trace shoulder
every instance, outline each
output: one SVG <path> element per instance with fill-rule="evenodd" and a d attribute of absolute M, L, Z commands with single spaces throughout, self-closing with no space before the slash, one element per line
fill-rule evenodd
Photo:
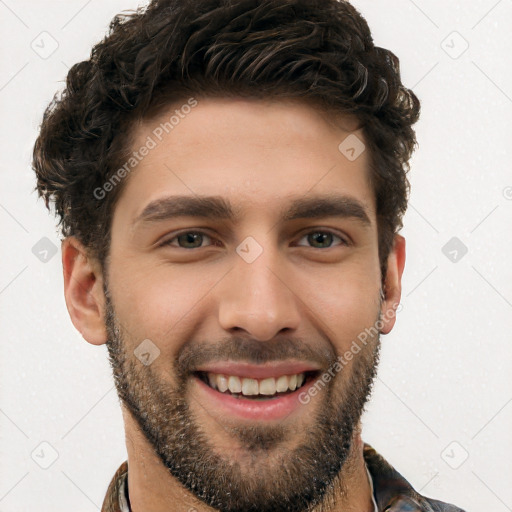
<path fill-rule="evenodd" d="M 393 512 L 407 511 L 414 512 L 465 512 L 464 510 L 454 505 L 426 497 L 418 493 L 404 477 L 397 471 L 368 443 L 364 443 L 364 457 L 369 471 L 372 477 L 374 489 L 374 494 L 379 510 Z"/>
<path fill-rule="evenodd" d="M 105 496 L 102 506 L 101 512 L 121 512 L 119 500 L 119 495 L 120 489 L 123 483 L 127 476 L 128 468 L 128 462 L 126 461 L 121 464 L 112 478 Z"/>

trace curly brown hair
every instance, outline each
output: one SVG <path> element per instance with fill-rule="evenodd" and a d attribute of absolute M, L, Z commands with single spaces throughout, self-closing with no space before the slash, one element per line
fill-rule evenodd
<path fill-rule="evenodd" d="M 114 16 L 105 39 L 94 46 L 89 59 L 75 64 L 68 72 L 65 89 L 54 97 L 45 112 L 33 153 L 33 167 L 37 176 L 37 190 L 47 206 L 53 201 L 63 236 L 76 236 L 100 262 L 103 270 L 108 256 L 113 209 L 123 189 L 123 181 L 104 198 L 97 198 L 93 191 L 104 185 L 127 157 L 130 148 L 133 123 L 150 117 L 167 104 L 195 95 L 204 96 L 267 98 L 296 98 L 313 103 L 330 118 L 339 114 L 354 114 L 360 123 L 369 155 L 370 177 L 376 200 L 381 271 L 385 277 L 387 256 L 392 247 L 394 235 L 401 228 L 409 193 L 408 162 L 417 143 L 412 125 L 419 119 L 420 102 L 413 92 L 402 85 L 398 59 L 391 51 L 375 46 L 367 22 L 351 4 L 341 0 L 154 0 L 146 7 Z"/>

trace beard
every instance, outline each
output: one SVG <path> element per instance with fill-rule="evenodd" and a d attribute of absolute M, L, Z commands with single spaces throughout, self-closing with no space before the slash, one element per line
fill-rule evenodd
<path fill-rule="evenodd" d="M 351 372 L 343 386 L 335 386 L 344 369 L 326 384 L 315 407 L 315 414 L 303 420 L 304 428 L 298 444 L 290 449 L 283 448 L 290 435 L 298 437 L 297 426 L 273 425 L 218 425 L 243 447 L 244 462 L 237 461 L 225 451 L 223 455 L 216 452 L 208 432 L 190 407 L 193 399 L 189 387 L 194 368 L 205 362 L 226 358 L 249 361 L 255 364 L 282 359 L 307 357 L 323 363 L 321 367 L 327 369 L 337 356 L 333 348 L 315 352 L 305 345 L 298 347 L 296 340 L 286 339 L 282 342 L 267 344 L 245 338 L 231 338 L 224 343 L 195 345 L 185 342 L 173 364 L 173 386 L 151 366 L 143 366 L 128 348 L 133 342 L 121 329 L 109 294 L 106 289 L 105 323 L 108 335 L 107 347 L 118 396 L 138 425 L 157 456 L 172 476 L 195 496 L 209 506 L 221 512 L 304 512 L 323 507 L 333 500 L 334 492 L 342 496 L 347 494 L 346 482 L 352 471 L 350 458 L 354 435 L 371 392 L 379 361 L 380 345 L 380 332 L 353 358 Z"/>

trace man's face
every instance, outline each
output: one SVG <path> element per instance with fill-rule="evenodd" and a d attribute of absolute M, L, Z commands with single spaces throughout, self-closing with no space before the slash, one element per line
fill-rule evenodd
<path fill-rule="evenodd" d="M 157 143 L 133 170 L 116 206 L 113 219 L 106 312 L 109 350 L 118 392 L 163 464 L 180 482 L 208 504 L 223 511 L 276 510 L 298 511 L 320 499 L 347 461 L 354 432 L 369 395 L 378 360 L 379 338 L 371 335 L 364 345 L 357 338 L 365 329 L 374 326 L 381 312 L 381 277 L 379 267 L 375 202 L 368 178 L 368 154 L 364 152 L 352 162 L 337 148 L 349 133 L 326 122 L 311 106 L 291 101 L 270 102 L 221 99 L 203 99 L 159 142 L 153 131 L 168 119 L 179 105 L 173 105 L 162 117 L 138 126 L 133 151 L 148 143 L 148 135 Z M 361 350 L 334 372 L 334 361 L 352 348 L 355 340 Z M 259 392 L 258 398 L 222 390 L 225 381 L 236 387 L 239 379 L 245 393 Z M 208 197 L 219 203 L 212 209 L 192 202 L 192 209 L 177 196 L 193 201 Z M 274 386 L 292 384 L 297 378 L 302 388 L 272 395 Z M 321 380 L 331 367 L 331 378 Z"/>

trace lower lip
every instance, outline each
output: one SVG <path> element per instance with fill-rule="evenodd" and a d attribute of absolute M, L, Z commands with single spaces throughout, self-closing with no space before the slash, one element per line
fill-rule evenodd
<path fill-rule="evenodd" d="M 220 392 L 212 388 L 196 376 L 194 378 L 200 388 L 200 392 L 205 394 L 207 398 L 208 407 L 212 407 L 215 411 L 219 411 L 222 415 L 226 414 L 252 420 L 280 420 L 285 418 L 306 405 L 299 400 L 299 396 L 308 392 L 309 387 L 314 386 L 314 380 L 311 380 L 298 389 L 291 393 L 276 398 L 265 400 L 255 400 L 241 397 L 236 398 L 230 394 Z"/>

